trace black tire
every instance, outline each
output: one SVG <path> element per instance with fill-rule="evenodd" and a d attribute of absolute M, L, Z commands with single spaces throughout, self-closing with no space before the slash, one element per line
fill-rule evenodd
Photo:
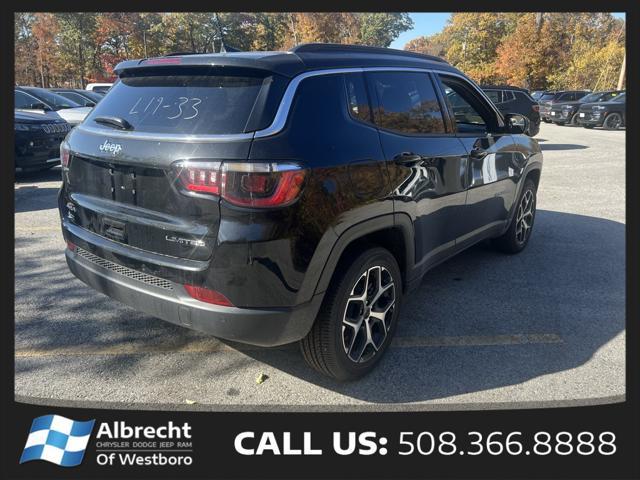
<path fill-rule="evenodd" d="M 603 128 L 607 130 L 615 130 L 619 129 L 622 125 L 622 117 L 619 113 L 613 112 L 608 115 L 605 119 L 603 123 Z"/>
<path fill-rule="evenodd" d="M 326 293 L 322 306 L 313 326 L 307 336 L 300 341 L 301 351 L 307 363 L 317 371 L 341 381 L 355 380 L 369 373 L 385 353 L 395 333 L 402 295 L 402 285 L 401 272 L 395 259 L 389 251 L 380 247 L 371 247 L 342 262 L 333 277 L 331 286 Z M 376 276 L 382 273 L 382 285 L 388 287 L 376 302 L 369 306 L 369 279 L 377 289 Z M 384 320 L 367 316 L 370 310 L 384 316 Z M 363 294 L 363 301 L 352 297 L 358 294 Z M 352 323 L 359 327 L 350 327 Z M 353 322 L 343 323 L 349 319 Z M 386 314 L 381 312 L 387 308 Z M 373 343 L 368 342 L 369 337 Z"/>
<path fill-rule="evenodd" d="M 551 123 L 551 121 L 545 118 L 542 118 L 542 121 L 546 123 Z"/>
<path fill-rule="evenodd" d="M 574 113 L 576 114 L 573 114 L 570 120 L 569 125 L 574 126 L 578 126 L 578 120 L 579 116 L 578 113 Z"/>
<path fill-rule="evenodd" d="M 565 125 L 565 122 L 552 122 L 555 123 L 556 125 L 563 126 Z"/>
<path fill-rule="evenodd" d="M 592 125 L 584 124 L 586 125 L 583 125 L 584 128 L 588 129 L 592 129 L 595 127 Z"/>
<path fill-rule="evenodd" d="M 521 252 L 528 244 L 534 224 L 536 208 L 536 185 L 531 179 L 527 179 L 524 185 L 515 207 L 516 209 L 514 216 L 508 229 L 503 235 L 493 240 L 493 244 L 502 252 L 513 254 Z M 525 199 L 529 197 L 531 202 L 530 214 L 527 214 L 529 202 Z M 523 233 L 524 225 L 529 225 Z M 524 218 L 521 221 L 521 213 Z M 520 223 L 524 219 L 524 224 Z"/>

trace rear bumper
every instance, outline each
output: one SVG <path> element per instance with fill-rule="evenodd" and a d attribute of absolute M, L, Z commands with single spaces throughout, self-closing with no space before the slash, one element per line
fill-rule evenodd
<path fill-rule="evenodd" d="M 162 282 L 162 286 L 136 279 L 103 266 L 77 253 L 67 249 L 65 254 L 68 266 L 75 276 L 94 289 L 140 311 L 178 325 L 214 335 L 220 338 L 261 346 L 275 346 L 293 342 L 302 339 L 311 328 L 322 301 L 323 294 L 316 294 L 310 302 L 295 307 L 274 309 L 225 307 L 201 302 L 190 297 L 181 285 L 170 282 Z"/>

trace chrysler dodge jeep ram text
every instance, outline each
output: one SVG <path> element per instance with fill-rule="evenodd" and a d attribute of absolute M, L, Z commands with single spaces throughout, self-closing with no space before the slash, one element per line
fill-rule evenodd
<path fill-rule="evenodd" d="M 529 127 L 527 119 L 517 114 L 502 115 L 478 86 L 443 60 L 414 53 L 378 48 L 307 43 L 289 51 L 185 55 L 122 62 L 115 68 L 119 80 L 79 127 L 73 130 L 60 148 L 64 182 L 58 200 L 69 268 L 77 277 L 95 289 L 148 314 L 223 338 L 265 347 L 299 341 L 306 361 L 320 372 L 342 380 L 358 378 L 370 370 L 388 348 L 396 328 L 403 295 L 418 286 L 425 271 L 479 241 L 489 239 L 504 252 L 515 253 L 525 248 L 532 232 L 542 160 L 538 143 L 523 133 Z"/>

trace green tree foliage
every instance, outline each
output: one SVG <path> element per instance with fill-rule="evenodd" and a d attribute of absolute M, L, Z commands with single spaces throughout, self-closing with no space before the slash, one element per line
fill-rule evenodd
<path fill-rule="evenodd" d="M 550 88 L 554 89 L 573 88 L 604 89 L 616 87 L 617 79 L 625 53 L 624 38 L 624 22 L 608 13 L 454 13 L 441 33 L 427 37 L 419 37 L 406 44 L 405 49 L 442 56 L 480 83 L 503 83 L 535 89 Z"/>
<path fill-rule="evenodd" d="M 83 86 L 88 82 L 112 79 L 114 66 L 123 59 L 144 58 L 178 52 L 208 53 L 220 51 L 221 44 L 241 50 L 272 50 L 287 49 L 301 42 L 330 42 L 388 46 L 399 34 L 413 26 L 407 13 L 350 13 L 346 12 L 312 13 L 242 13 L 236 12 L 158 13 L 110 12 L 106 13 L 58 13 L 46 14 L 18 13 L 15 17 L 15 61 L 16 83 L 21 84 L 52 86 L 60 85 Z"/>
<path fill-rule="evenodd" d="M 358 43 L 364 45 L 388 47 L 391 43 L 399 34 L 412 28 L 413 22 L 407 13 L 360 13 L 356 16 L 359 26 L 359 34 Z"/>

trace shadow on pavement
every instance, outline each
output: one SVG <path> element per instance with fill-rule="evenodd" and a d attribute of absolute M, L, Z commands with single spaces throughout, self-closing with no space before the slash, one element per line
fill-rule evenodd
<path fill-rule="evenodd" d="M 57 166 L 50 169 L 32 172 L 23 172 L 15 174 L 15 184 L 27 183 L 36 182 L 61 181 L 61 166 Z"/>
<path fill-rule="evenodd" d="M 357 382 L 339 384 L 308 369 L 296 348 L 260 349 L 232 344 L 243 356 L 236 356 L 219 369 L 203 372 L 197 355 L 191 356 L 192 369 L 159 367 L 151 373 L 163 381 L 197 373 L 215 382 L 216 376 L 242 366 L 254 359 L 311 383 L 356 399 L 387 404 L 422 401 L 515 385 L 540 376 L 572 369 L 584 364 L 604 345 L 624 330 L 624 268 L 625 226 L 621 223 L 594 217 L 539 210 L 531 243 L 521 255 L 503 255 L 479 244 L 427 273 L 420 287 L 406 298 L 396 336 L 431 337 L 472 335 L 555 334 L 562 338 L 563 343 L 489 346 L 472 346 L 416 348 L 391 348 L 372 374 Z M 16 348 L 52 349 L 77 346 L 96 348 L 124 345 L 130 348 L 166 348 L 167 352 L 210 337 L 141 314 L 89 289 L 68 272 L 61 249 L 39 249 L 37 255 L 29 255 L 34 240 L 17 238 L 16 243 Z M 143 356 L 114 355 L 86 365 L 90 374 L 131 379 L 135 376 Z M 16 363 L 16 375 L 37 367 L 28 362 Z M 63 356 L 56 367 L 63 376 L 65 365 Z"/>
<path fill-rule="evenodd" d="M 588 146 L 576 144 L 553 144 L 545 143 L 540 146 L 542 151 L 555 150 L 560 151 L 564 150 L 585 149 L 589 148 Z"/>

